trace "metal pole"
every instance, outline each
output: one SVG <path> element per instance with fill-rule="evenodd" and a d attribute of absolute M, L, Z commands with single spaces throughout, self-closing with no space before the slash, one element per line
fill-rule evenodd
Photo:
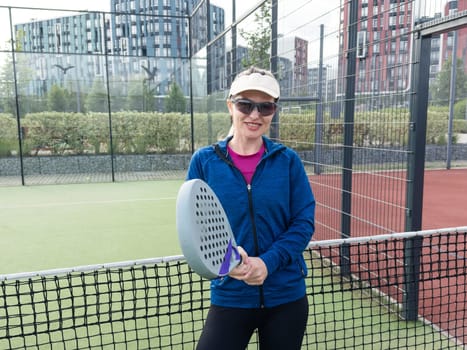
<path fill-rule="evenodd" d="M 112 119 L 111 105 L 110 96 L 110 92 L 109 69 L 108 53 L 107 40 L 107 34 L 104 29 L 104 50 L 105 64 L 105 68 L 107 99 L 108 116 L 109 124 L 109 141 L 110 145 L 111 167 L 111 172 L 112 182 L 115 182 L 115 168 L 114 151 L 113 142 Z M 103 17 L 103 23 L 105 23 L 105 13 L 102 13 Z"/>
<path fill-rule="evenodd" d="M 23 135 L 21 125 L 21 120 L 19 104 L 18 87 L 17 75 L 16 64 L 16 57 L 15 46 L 13 38 L 13 31 L 12 20 L 11 7 L 9 7 L 10 34 L 11 49 L 12 55 L 12 61 L 14 80 L 14 86 L 15 102 L 17 125 L 17 129 L 19 145 L 19 149 L 21 181 L 22 185 L 25 185 L 24 171 L 23 156 L 22 144 L 23 140 Z"/>
<path fill-rule="evenodd" d="M 322 141 L 323 117 L 323 103 L 322 98 L 323 76 L 323 52 L 324 30 L 324 26 L 322 23 L 320 26 L 320 43 L 319 58 L 318 79 L 317 94 L 318 102 L 316 105 L 315 133 L 314 161 L 314 171 L 317 175 L 321 174 L 321 163 Z"/>
<path fill-rule="evenodd" d="M 189 43 L 188 47 L 189 53 L 189 67 L 190 65 L 189 74 L 190 96 L 190 133 L 191 139 L 190 150 L 193 155 L 195 146 L 194 135 L 194 113 L 193 108 L 194 110 L 193 87 L 193 69 L 192 46 L 192 13 L 189 13 L 188 23 L 189 37 Z"/>
<path fill-rule="evenodd" d="M 427 120 L 430 56 L 425 53 L 431 52 L 431 35 L 423 36 L 419 33 L 414 33 L 415 38 L 414 43 L 413 55 L 414 59 L 411 80 L 411 95 L 408 164 L 406 198 L 406 214 L 405 231 L 408 232 L 421 230 L 422 222 L 425 155 Z M 404 282 L 402 308 L 402 314 L 405 320 L 413 321 L 418 319 L 419 289 L 420 259 L 422 251 L 422 237 L 415 237 L 404 240 Z"/>
<path fill-rule="evenodd" d="M 456 95 L 457 66 L 457 42 L 458 34 L 456 29 L 453 33 L 453 42 L 451 66 L 450 96 L 449 99 L 449 118 L 448 122 L 447 145 L 447 155 L 446 168 L 449 169 L 451 168 L 452 146 L 452 139 L 453 131 L 452 131 L 454 107 Z"/>
<path fill-rule="evenodd" d="M 357 42 L 358 6 L 359 1 L 355 0 L 351 0 L 349 4 L 349 20 L 348 43 L 347 69 L 345 78 L 346 82 L 344 116 L 344 140 L 343 155 L 341 200 L 342 204 L 341 225 L 341 238 L 347 238 L 351 236 L 351 211 L 352 191 L 353 153 L 353 141 L 355 105 L 356 56 Z M 340 259 L 341 271 L 342 276 L 350 276 L 350 248 L 348 244 L 341 245 L 341 255 Z"/>
<path fill-rule="evenodd" d="M 278 32 L 277 21 L 278 15 L 278 0 L 272 0 L 271 15 L 272 24 L 271 27 L 271 47 L 270 60 L 271 70 L 275 75 L 279 81 L 278 70 L 278 42 L 277 44 Z M 271 138 L 275 139 L 279 139 L 280 135 L 280 129 L 279 131 L 280 123 L 280 116 L 278 112 L 276 112 L 274 118 L 274 123 L 271 124 L 270 134 Z"/>

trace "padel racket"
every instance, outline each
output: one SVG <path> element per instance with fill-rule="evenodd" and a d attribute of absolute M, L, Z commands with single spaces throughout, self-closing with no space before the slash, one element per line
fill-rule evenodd
<path fill-rule="evenodd" d="M 227 275 L 234 268 L 241 263 L 241 259 L 236 242 L 225 212 L 217 196 L 207 183 L 199 179 L 193 179 L 185 182 L 179 190 L 176 203 L 176 222 L 179 240 L 182 251 L 189 265 L 196 273 L 205 278 L 212 279 Z"/>

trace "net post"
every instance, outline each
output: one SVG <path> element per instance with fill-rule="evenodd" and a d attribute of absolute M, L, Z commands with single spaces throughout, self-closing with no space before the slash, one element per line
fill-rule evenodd
<path fill-rule="evenodd" d="M 404 283 L 403 294 L 402 317 L 408 321 L 414 321 L 418 319 L 419 293 L 420 271 L 421 256 L 423 239 L 422 235 L 404 239 Z"/>
<path fill-rule="evenodd" d="M 340 246 L 340 266 L 341 276 L 344 277 L 350 277 L 351 272 L 350 265 L 350 244 L 348 243 L 342 243 Z"/>

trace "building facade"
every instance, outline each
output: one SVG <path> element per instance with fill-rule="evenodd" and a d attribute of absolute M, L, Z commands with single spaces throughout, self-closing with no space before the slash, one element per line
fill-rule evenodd
<path fill-rule="evenodd" d="M 33 54 L 28 56 L 30 61 L 24 64 L 32 66 L 36 75 L 28 88 L 28 93 L 40 96 L 45 95 L 53 85 L 59 85 L 78 93 L 84 89 L 91 88 L 95 81 L 108 79 L 122 94 L 130 94 L 132 86 L 137 84 L 147 91 L 162 98 L 167 94 L 171 84 L 175 82 L 181 87 L 185 95 L 189 95 L 189 59 L 191 55 L 189 17 L 199 0 L 111 0 L 111 13 L 91 12 L 15 25 L 16 41 L 17 50 Z M 218 35 L 224 28 L 224 13 L 220 7 L 211 6 L 209 10 L 205 9 L 203 16 L 198 16 L 196 22 L 191 24 L 206 31 L 208 27 L 212 35 Z M 206 34 L 201 30 L 194 30 L 195 36 L 191 38 L 193 42 L 197 42 L 204 46 L 208 40 Z M 215 55 L 225 57 L 218 52 L 226 46 L 219 42 Z M 214 71 L 219 72 L 226 67 L 222 64 Z M 104 72 L 108 66 L 108 77 Z"/>
<path fill-rule="evenodd" d="M 366 101 L 362 108 L 381 108 L 386 104 L 398 104 L 394 99 L 405 99 L 404 95 L 410 87 L 410 76 L 411 42 L 409 34 L 413 27 L 413 2 L 404 0 L 360 0 L 358 4 L 356 63 L 355 94 L 362 97 L 367 96 L 374 97 L 372 101 Z M 347 74 L 348 40 L 350 21 L 350 6 L 343 6 L 341 16 L 339 77 L 343 77 Z M 341 97 L 344 93 L 344 87 L 340 85 L 338 93 Z M 399 101 L 403 105 L 406 101 Z"/>
<path fill-rule="evenodd" d="M 464 71 L 467 71 L 467 28 L 463 28 L 455 32 L 450 32 L 446 35 L 443 36 L 443 41 L 442 43 L 443 47 L 441 59 L 442 64 L 447 61 L 451 59 L 453 50 L 454 42 L 454 35 L 457 35 L 456 42 L 457 40 L 456 50 L 457 58 L 462 60 L 464 64 Z M 467 0 L 449 0 L 446 4 L 444 10 L 444 15 L 447 16 L 453 13 L 467 10 Z"/>

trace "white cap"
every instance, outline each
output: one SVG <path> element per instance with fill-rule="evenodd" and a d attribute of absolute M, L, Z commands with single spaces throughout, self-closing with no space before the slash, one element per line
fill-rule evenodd
<path fill-rule="evenodd" d="M 272 97 L 277 100 L 280 95 L 280 87 L 278 82 L 270 71 L 265 70 L 254 67 L 252 67 L 238 74 L 231 86 L 229 96 L 234 96 L 244 91 L 252 90 L 264 92 Z"/>

